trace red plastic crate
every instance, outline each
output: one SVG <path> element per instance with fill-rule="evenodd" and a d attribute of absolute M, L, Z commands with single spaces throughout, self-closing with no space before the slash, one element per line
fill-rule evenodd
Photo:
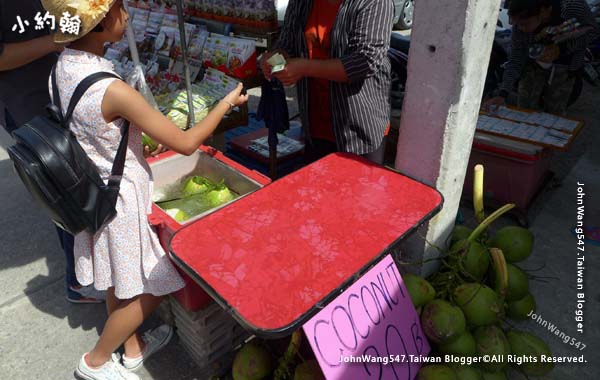
<path fill-rule="evenodd" d="M 178 268 L 177 268 L 187 286 L 171 295 L 188 311 L 197 311 L 212 301 L 212 298 L 185 273 Z M 168 252 L 168 245 L 172 235 L 186 225 L 178 223 L 155 204 L 152 205 L 152 213 L 149 217 L 149 221 L 155 228 L 160 241 L 163 248 Z M 211 147 L 202 146 L 198 149 L 214 159 L 257 183 L 261 188 L 271 183 L 270 179 L 258 172 L 251 170 L 228 158 L 219 151 Z M 177 153 L 170 151 L 162 154 L 157 157 L 148 159 L 148 163 L 152 166 L 154 164 L 172 157 L 178 156 Z"/>
<path fill-rule="evenodd" d="M 480 164 L 485 167 L 484 184 L 484 197 L 498 204 L 514 203 L 519 210 L 526 211 L 543 184 L 549 169 L 552 153 L 549 149 L 543 149 L 536 153 L 526 153 L 512 150 L 508 148 L 484 144 L 475 142 L 471 154 L 463 191 L 465 195 L 472 197 L 473 191 L 473 173 L 475 165 Z"/>

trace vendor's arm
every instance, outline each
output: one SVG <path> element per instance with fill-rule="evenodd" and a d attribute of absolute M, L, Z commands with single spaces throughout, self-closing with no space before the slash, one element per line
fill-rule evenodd
<path fill-rule="evenodd" d="M 509 60 L 506 65 L 501 86 L 500 87 L 500 93 L 505 99 L 513 89 L 525 68 L 529 59 L 529 44 L 527 35 L 516 28 L 513 27 L 511 49 Z"/>
<path fill-rule="evenodd" d="M 101 108 L 103 116 L 107 122 L 120 118 L 124 118 L 133 124 L 157 142 L 179 153 L 186 155 L 192 155 L 204 141 L 212 134 L 228 111 L 233 107 L 246 103 L 248 95 L 241 95 L 242 83 L 214 107 L 208 116 L 188 130 L 183 131 L 161 113 L 148 104 L 142 95 L 123 81 L 114 81 L 108 88 L 102 102 Z"/>
<path fill-rule="evenodd" d="M 565 19 L 576 19 L 581 25 L 581 27 L 591 27 L 594 29 L 583 35 L 565 42 L 558 46 L 562 49 L 566 49 L 568 53 L 573 54 L 584 51 L 591 42 L 600 37 L 600 29 L 593 15 L 589 6 L 585 0 L 571 0 L 566 2 L 564 13 Z"/>
<path fill-rule="evenodd" d="M 349 80 L 345 67 L 341 59 L 312 60 L 306 59 L 300 59 L 296 58 L 288 61 L 284 70 L 273 75 L 282 82 L 285 86 L 293 85 L 303 78 L 308 77 L 326 79 L 337 82 L 348 82 Z"/>
<path fill-rule="evenodd" d="M 529 59 L 529 45 L 527 35 L 522 32 L 515 27 L 513 27 L 512 34 L 511 49 L 511 53 L 503 74 L 503 80 L 500 86 L 498 95 L 486 101 L 482 106 L 488 111 L 492 112 L 498 107 L 506 104 L 506 99 L 513 89 L 520 77 Z"/>
<path fill-rule="evenodd" d="M 64 45 L 56 43 L 52 40 L 52 36 L 48 35 L 27 41 L 15 43 L 4 43 L 0 41 L 0 71 L 12 70 L 28 64 L 53 52 L 58 52 L 64 50 Z"/>
<path fill-rule="evenodd" d="M 267 61 L 270 57 L 276 53 L 280 53 L 287 59 L 298 55 L 299 43 L 297 25 L 297 21 L 300 17 L 303 11 L 302 7 L 306 6 L 306 2 L 303 0 L 291 0 L 287 7 L 285 17 L 277 40 L 274 45 L 273 49 L 262 54 L 259 64 L 264 75 L 267 80 L 271 80 L 271 66 Z"/>
<path fill-rule="evenodd" d="M 356 16 L 354 27 L 349 34 L 348 54 L 340 58 L 349 82 L 361 81 L 368 77 L 373 76 L 378 70 L 387 55 L 390 41 L 393 24 L 394 6 L 392 1 L 388 0 L 372 0 L 368 1 L 364 1 L 362 7 Z"/>

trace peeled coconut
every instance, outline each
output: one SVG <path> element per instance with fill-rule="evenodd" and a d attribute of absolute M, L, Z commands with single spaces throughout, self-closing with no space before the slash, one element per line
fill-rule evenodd
<path fill-rule="evenodd" d="M 508 380 L 506 373 L 507 372 L 501 371 L 499 372 L 482 372 L 482 379 L 485 380 Z"/>
<path fill-rule="evenodd" d="M 455 372 L 458 379 L 461 380 L 483 380 L 482 374 L 480 370 L 469 366 L 464 365 L 466 366 L 460 366 L 454 367 Z"/>
<path fill-rule="evenodd" d="M 426 304 L 431 301 L 435 298 L 435 291 L 432 285 L 422 277 L 410 274 L 403 274 L 402 278 L 410 296 L 415 308 L 418 308 Z"/>
<path fill-rule="evenodd" d="M 526 296 L 519 300 L 508 303 L 507 314 L 509 318 L 516 320 L 526 320 L 531 312 L 535 312 L 536 308 L 536 303 L 534 298 L 530 292 Z"/>
<path fill-rule="evenodd" d="M 552 370 L 555 365 L 551 362 L 541 362 L 541 355 L 550 356 L 552 355 L 550 350 L 546 343 L 536 336 L 527 332 L 515 330 L 508 331 L 507 337 L 513 354 L 519 356 L 528 356 L 537 357 L 537 363 L 523 363 L 519 366 L 514 365 L 521 370 L 528 376 L 544 376 Z"/>
<path fill-rule="evenodd" d="M 465 240 L 461 240 L 453 245 L 451 248 L 451 252 L 458 252 L 458 259 L 461 263 L 464 269 L 464 272 L 470 276 L 475 280 L 479 281 L 484 277 L 488 270 L 490 263 L 490 255 L 487 249 L 478 242 L 473 242 L 469 243 Z"/>
<path fill-rule="evenodd" d="M 451 237 L 451 242 L 450 244 L 452 245 L 462 240 L 466 240 L 471 234 L 473 231 L 472 229 L 462 225 L 456 225 L 453 230 Z"/>
<path fill-rule="evenodd" d="M 448 366 L 444 365 L 430 365 L 421 368 L 417 374 L 416 380 L 462 380 L 456 374 L 454 369 Z"/>
<path fill-rule="evenodd" d="M 199 176 L 193 176 L 195 177 L 188 178 L 184 184 L 182 191 L 182 196 L 187 197 L 192 195 L 201 194 L 210 191 L 215 186 L 210 181 L 203 177 Z"/>
<path fill-rule="evenodd" d="M 165 212 L 174 219 L 178 222 L 183 222 L 191 218 L 191 216 L 184 211 L 179 209 L 167 209 Z"/>
<path fill-rule="evenodd" d="M 224 187 L 222 188 L 213 190 L 207 193 L 206 199 L 213 207 L 217 207 L 223 204 L 233 200 L 235 197 L 228 188 Z"/>
<path fill-rule="evenodd" d="M 461 334 L 455 338 L 447 342 L 442 343 L 438 345 L 438 348 L 441 353 L 446 354 L 457 356 L 466 356 L 470 357 L 475 356 L 476 352 L 476 344 L 475 340 L 473 336 L 469 331 L 466 331 Z M 463 378 L 459 376 L 461 379 Z"/>
<path fill-rule="evenodd" d="M 503 314 L 503 305 L 497 293 L 487 286 L 477 283 L 466 283 L 457 287 L 454 292 L 454 299 L 457 305 L 461 308 L 468 323 L 472 326 L 483 326 L 497 323 L 499 319 Z"/>
<path fill-rule="evenodd" d="M 265 348 L 254 342 L 250 342 L 243 346 L 237 354 L 234 360 L 232 370 L 233 380 L 259 380 L 263 379 L 269 375 L 273 369 L 271 356 Z"/>
<path fill-rule="evenodd" d="M 466 327 L 465 318 L 462 311 L 457 307 L 443 300 L 438 300 L 430 301 L 425 307 L 421 315 L 421 324 L 426 335 L 433 343 L 441 343 L 446 342 L 458 336 L 464 332 Z"/>
<path fill-rule="evenodd" d="M 475 330 L 474 335 L 477 345 L 477 356 L 483 357 L 483 356 L 488 355 L 492 356 L 496 355 L 501 359 L 497 362 L 493 362 L 481 363 L 481 368 L 490 372 L 495 372 L 503 370 L 507 366 L 508 356 L 511 352 L 510 344 L 502 330 L 498 327 L 493 325 L 489 326 L 480 327 Z"/>
<path fill-rule="evenodd" d="M 294 380 L 326 380 L 317 361 L 315 360 L 308 360 L 301 364 L 296 367 L 294 376 Z"/>
<path fill-rule="evenodd" d="M 503 252 L 507 262 L 513 263 L 523 261 L 531 255 L 533 249 L 534 237 L 532 233 L 527 229 L 516 226 L 509 226 L 503 228 L 498 231 L 489 243 L 489 246 L 501 249 Z"/>

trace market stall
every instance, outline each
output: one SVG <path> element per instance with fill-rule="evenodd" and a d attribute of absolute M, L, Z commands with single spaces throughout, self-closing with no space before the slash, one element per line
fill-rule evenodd
<path fill-rule="evenodd" d="M 173 295 L 170 302 L 180 341 L 202 369 L 205 377 L 223 372 L 231 363 L 229 354 L 251 334 L 271 339 L 289 336 L 304 326 L 324 308 L 338 300 L 338 296 L 368 277 L 372 270 L 392 260 L 390 250 L 441 209 L 442 197 L 435 189 L 353 155 L 336 153 L 275 182 L 230 160 L 215 148 L 202 147 L 188 158 L 169 151 L 149 160 L 155 182 L 154 203 L 150 222 L 156 227 L 161 243 L 169 252 L 185 280 L 186 287 Z M 107 57 L 114 61 L 121 73 L 133 72 L 133 79 L 165 115 L 182 129 L 188 128 L 207 114 L 213 105 L 229 92 L 239 80 L 256 84 L 257 72 L 256 41 L 246 36 L 259 29 L 272 36 L 270 15 L 274 7 L 250 17 L 260 8 L 252 7 L 240 13 L 254 21 L 242 21 L 222 34 L 214 33 L 215 24 L 239 20 L 240 12 L 226 7 L 213 14 L 194 2 L 178 1 L 174 4 L 137 2 L 130 12 L 132 20 L 128 39 L 107 48 Z M 221 126 L 221 130 L 247 124 L 247 110 L 240 110 Z M 417 316 L 409 301 L 396 311 L 396 317 L 407 312 Z M 263 148 L 273 157 L 276 152 L 270 135 Z M 406 295 L 406 289 L 397 281 L 394 289 Z M 236 30 L 247 37 L 239 38 L 227 33 Z M 153 148 L 154 142 L 146 136 L 145 144 Z M 215 4 L 235 2 L 210 2 L 215 12 Z M 130 48 L 132 60 L 124 53 Z"/>

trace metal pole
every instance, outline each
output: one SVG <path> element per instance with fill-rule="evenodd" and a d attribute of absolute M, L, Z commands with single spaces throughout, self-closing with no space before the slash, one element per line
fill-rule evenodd
<path fill-rule="evenodd" d="M 132 76 L 135 78 L 135 82 L 130 82 L 129 84 L 140 92 L 151 106 L 158 110 L 159 108 L 153 95 L 149 89 L 147 85 L 145 76 L 143 75 L 143 71 L 141 65 L 133 28 L 131 24 L 131 20 L 129 20 L 127 29 L 126 33 L 132 60 L 135 66 L 135 72 Z"/>
<path fill-rule="evenodd" d="M 195 118 L 192 93 L 191 77 L 188 63 L 187 50 L 187 46 L 185 26 L 185 22 L 183 10 L 183 0 L 177 0 L 176 3 L 179 29 L 181 45 L 181 50 L 183 61 L 185 77 L 185 81 L 187 93 L 188 101 L 189 112 L 188 117 L 188 127 L 191 128 L 195 123 Z"/>

